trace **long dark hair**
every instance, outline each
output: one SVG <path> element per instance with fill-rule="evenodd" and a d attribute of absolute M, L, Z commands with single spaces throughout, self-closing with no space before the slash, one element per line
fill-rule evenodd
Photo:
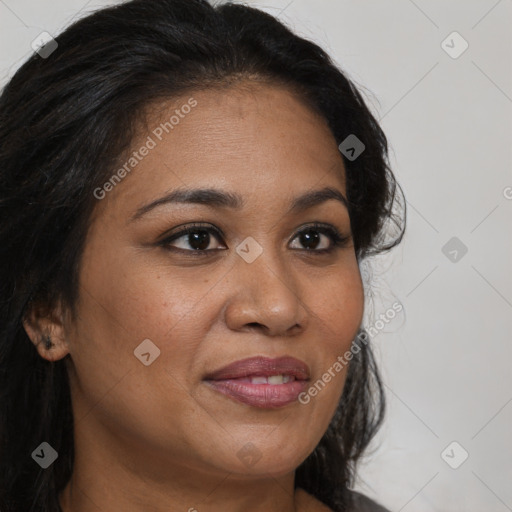
<path fill-rule="evenodd" d="M 296 36 L 278 20 L 254 8 L 238 4 L 209 5 L 206 0 L 137 0 L 101 10 L 73 24 L 57 37 L 58 47 L 51 55 L 32 55 L 4 88 L 0 97 L 0 506 L 2 511 L 59 511 L 58 496 L 70 479 L 74 461 L 72 408 L 65 359 L 53 362 L 41 358 L 21 324 L 32 307 L 49 312 L 60 300 L 73 313 L 78 295 L 78 277 L 84 240 L 96 200 L 92 192 L 106 182 L 132 140 L 146 106 L 188 91 L 222 86 L 240 80 L 258 79 L 290 87 L 327 120 L 338 145 L 353 133 L 366 147 L 358 159 L 344 158 L 351 225 L 358 261 L 396 246 L 402 238 L 406 219 L 394 210 L 400 190 L 389 167 L 387 139 L 353 83 L 318 45 Z M 336 511 L 343 512 L 349 505 L 356 464 L 383 420 L 384 393 L 369 343 L 363 343 L 351 362 L 339 407 L 319 445 L 297 470 L 295 486 L 303 488 Z M 32 451 L 45 440 L 60 454 L 54 464 L 44 471 L 31 458 Z M 391 220 L 397 235 L 387 243 L 384 239 Z"/>

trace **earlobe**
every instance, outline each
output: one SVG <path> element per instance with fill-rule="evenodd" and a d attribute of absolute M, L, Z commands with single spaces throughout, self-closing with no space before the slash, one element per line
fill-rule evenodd
<path fill-rule="evenodd" d="M 56 361 L 61 359 L 65 357 L 69 352 L 66 341 L 63 343 L 59 342 L 55 343 L 52 341 L 52 337 L 47 333 L 40 342 L 37 347 L 37 349 L 41 357 L 49 361 Z"/>
<path fill-rule="evenodd" d="M 38 307 L 33 307 L 23 320 L 23 326 L 25 331 L 41 357 L 49 361 L 56 361 L 61 359 L 66 356 L 69 352 L 68 344 L 66 339 L 63 318 L 60 310 L 46 315 L 44 315 Z"/>

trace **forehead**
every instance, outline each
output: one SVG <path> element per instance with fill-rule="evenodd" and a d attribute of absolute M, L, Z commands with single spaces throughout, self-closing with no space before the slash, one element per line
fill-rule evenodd
<path fill-rule="evenodd" d="M 332 157 L 332 143 L 334 139 L 325 119 L 317 113 L 294 91 L 283 86 L 257 82 L 243 82 L 230 87 L 215 88 L 199 91 L 191 91 L 171 101 L 149 106 L 146 111 L 145 127 L 138 135 L 141 139 L 148 133 L 152 133 L 165 139 L 161 145 L 170 148 L 173 139 L 175 143 L 173 148 L 182 156 L 200 156 L 196 150 L 199 146 L 212 157 L 227 150 L 235 157 L 237 147 L 243 158 L 243 152 L 250 151 L 255 154 L 259 148 L 262 153 L 293 148 L 301 149 L 304 154 L 310 153 L 315 159 Z M 193 101 L 198 104 L 188 112 L 187 104 Z M 266 142 L 265 147 L 258 147 L 258 143 Z M 330 151 L 326 147 L 331 146 Z"/>
<path fill-rule="evenodd" d="M 325 184 L 336 185 L 344 191 L 345 177 L 343 162 L 333 135 L 324 119 L 306 104 L 298 94 L 285 87 L 261 83 L 243 83 L 235 86 L 188 92 L 170 100 L 152 104 L 148 109 L 129 150 L 117 165 L 124 169 L 123 178 L 108 194 L 104 205 L 114 199 L 116 203 L 134 203 L 142 198 L 151 199 L 158 194 L 182 186 L 214 186 L 237 191 L 241 194 L 267 193 L 269 188 L 301 192 L 321 181 Z"/>

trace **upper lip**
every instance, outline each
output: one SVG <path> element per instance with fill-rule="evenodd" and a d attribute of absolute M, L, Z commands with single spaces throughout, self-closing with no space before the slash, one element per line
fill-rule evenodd
<path fill-rule="evenodd" d="M 290 356 L 284 356 L 277 358 L 271 358 L 260 356 L 259 356 L 236 361 L 220 369 L 213 372 L 206 377 L 205 380 L 221 380 L 241 378 L 252 376 L 263 376 L 267 377 L 275 375 L 288 375 L 293 376 L 298 380 L 308 380 L 310 376 L 310 371 L 308 365 L 302 361 Z"/>

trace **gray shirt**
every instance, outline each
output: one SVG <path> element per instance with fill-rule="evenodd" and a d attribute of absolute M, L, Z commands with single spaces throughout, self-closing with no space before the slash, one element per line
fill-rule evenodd
<path fill-rule="evenodd" d="M 347 512 L 391 512 L 368 497 L 356 491 L 351 491 L 354 501 L 354 507 Z"/>

